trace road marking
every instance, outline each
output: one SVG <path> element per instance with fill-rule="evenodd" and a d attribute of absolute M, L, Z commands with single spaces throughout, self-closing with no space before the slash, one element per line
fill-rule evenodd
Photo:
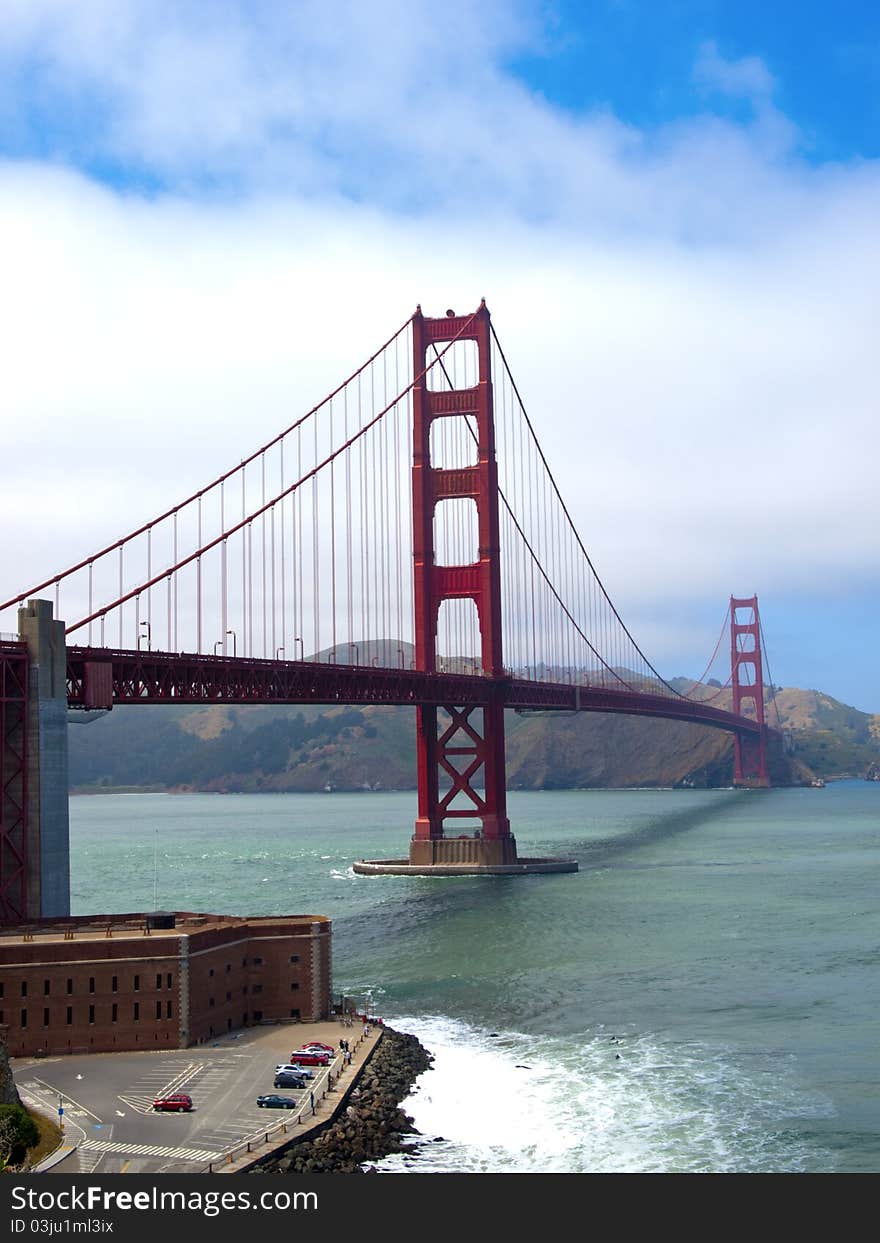
<path fill-rule="evenodd" d="M 121 1095 L 117 1098 L 136 1112 L 145 1115 L 154 1113 L 152 1104 L 154 1097 L 128 1096 Z"/>
<path fill-rule="evenodd" d="M 101 1118 L 79 1102 L 75 1100 L 67 1093 L 39 1079 L 35 1079 L 34 1083 L 38 1085 L 44 1090 L 49 1092 L 56 1096 L 63 1097 L 65 1108 L 69 1104 L 75 1105 L 79 1109 L 97 1122 L 102 1122 Z"/>
<path fill-rule="evenodd" d="M 220 1154 L 214 1151 L 179 1147 L 172 1147 L 111 1141 L 87 1139 L 80 1144 L 80 1148 L 90 1152 L 109 1153 L 129 1153 L 138 1156 L 175 1157 L 207 1162 L 216 1159 Z"/>

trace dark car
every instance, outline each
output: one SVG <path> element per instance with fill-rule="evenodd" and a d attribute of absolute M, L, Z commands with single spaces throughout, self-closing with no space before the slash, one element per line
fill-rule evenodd
<path fill-rule="evenodd" d="M 304 1076 L 293 1071 L 278 1071 L 275 1075 L 273 1086 L 276 1088 L 299 1088 L 301 1089 L 306 1087 L 306 1080 Z"/>
<path fill-rule="evenodd" d="M 188 1094 L 182 1093 L 177 1093 L 155 1099 L 152 1106 L 154 1110 L 162 1111 L 183 1112 L 188 1112 L 192 1110 L 193 1106 L 192 1099 Z"/>
<path fill-rule="evenodd" d="M 277 1094 L 269 1094 L 258 1097 L 256 1102 L 259 1107 L 270 1108 L 285 1108 L 289 1109 L 296 1108 L 297 1103 L 294 1098 Z"/>

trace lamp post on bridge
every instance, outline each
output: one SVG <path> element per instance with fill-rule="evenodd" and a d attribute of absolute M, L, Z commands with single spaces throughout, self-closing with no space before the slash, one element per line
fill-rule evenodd
<path fill-rule="evenodd" d="M 139 651 L 141 647 L 141 640 L 145 638 L 146 640 L 146 647 L 148 651 L 151 650 L 151 626 L 149 621 L 144 620 L 139 623 L 140 627 L 146 627 L 146 634 L 144 635 L 139 634 L 137 638 L 137 645 Z"/>
<path fill-rule="evenodd" d="M 236 632 L 232 629 L 227 629 L 225 633 L 232 636 L 233 644 L 233 657 L 235 658 L 237 654 L 237 645 Z"/>
<path fill-rule="evenodd" d="M 294 650 L 296 654 L 296 643 L 300 645 L 300 654 L 299 659 L 304 661 L 304 647 L 302 638 L 298 636 L 295 636 L 293 642 L 294 640 Z M 297 659 L 295 654 L 294 659 Z"/>

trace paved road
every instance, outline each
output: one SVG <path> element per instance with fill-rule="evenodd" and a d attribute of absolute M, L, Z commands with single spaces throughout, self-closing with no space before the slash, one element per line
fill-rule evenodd
<path fill-rule="evenodd" d="M 200 1047 L 156 1053 L 122 1053 L 36 1059 L 16 1059 L 12 1068 L 19 1092 L 26 1104 L 54 1117 L 63 1101 L 65 1133 L 77 1146 L 76 1156 L 63 1164 L 63 1172 L 176 1172 L 201 1170 L 220 1155 L 288 1117 L 288 1111 L 257 1107 L 256 1096 L 273 1092 L 274 1067 L 301 1044 L 315 1039 L 338 1046 L 339 1037 L 352 1034 L 334 1022 L 251 1029 Z M 157 1113 L 152 1110 L 153 1098 L 175 1091 L 189 1092 L 195 1105 L 191 1113 Z M 326 1071 L 315 1066 L 309 1088 L 319 1089 Z M 279 1091 L 300 1101 L 309 1091 Z"/>

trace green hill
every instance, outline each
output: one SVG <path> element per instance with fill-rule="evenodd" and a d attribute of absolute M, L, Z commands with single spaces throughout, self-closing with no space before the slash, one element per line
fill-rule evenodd
<path fill-rule="evenodd" d="M 126 706 L 70 730 L 70 787 L 75 793 L 108 790 L 290 791 L 412 789 L 416 781 L 415 714 L 410 708 L 362 707 L 215 706 L 197 708 L 172 706 Z M 509 715 L 507 722 L 507 775 L 510 789 L 658 786 L 725 786 L 732 781 L 733 741 L 721 731 L 670 721 L 589 713 Z M 880 719 L 850 708 L 817 691 L 775 690 L 783 734 L 769 757 L 775 784 L 798 784 L 817 776 L 863 775 L 880 760 Z M 704 688 L 719 706 L 729 706 L 729 693 Z"/>

